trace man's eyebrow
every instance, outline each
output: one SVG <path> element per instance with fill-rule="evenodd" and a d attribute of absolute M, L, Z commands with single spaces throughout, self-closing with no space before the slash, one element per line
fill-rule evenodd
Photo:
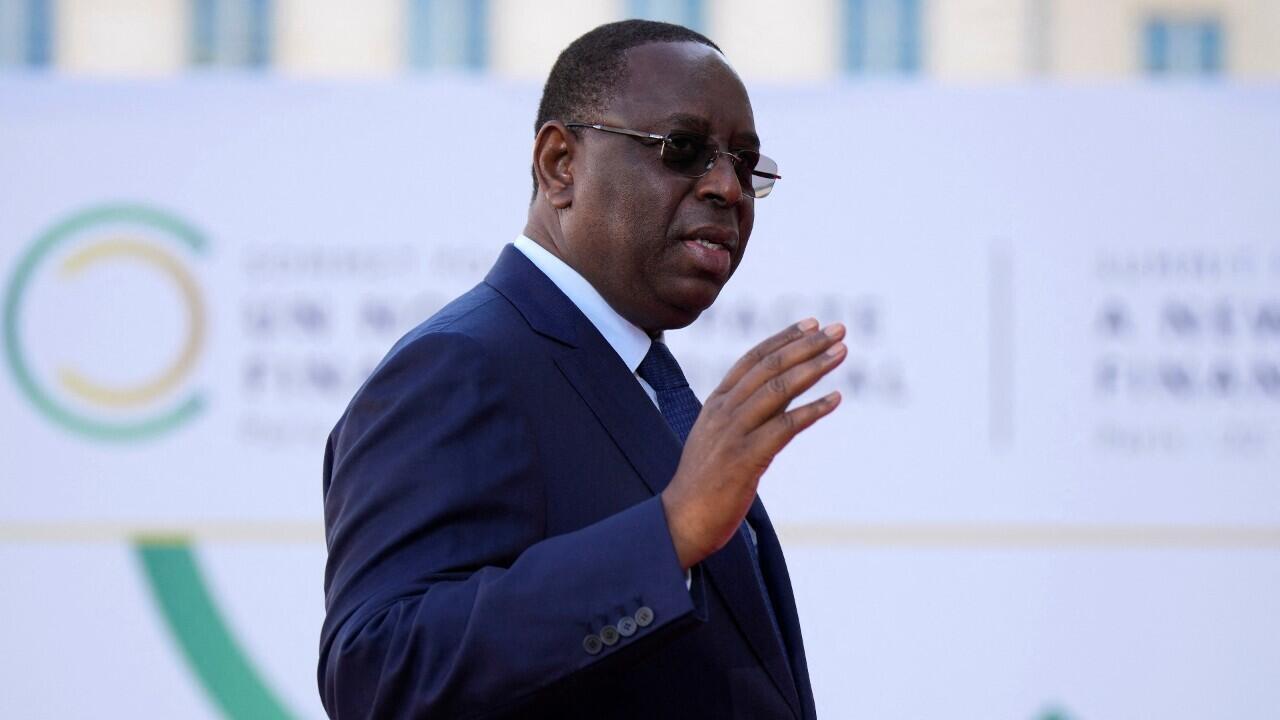
<path fill-rule="evenodd" d="M 686 129 L 693 130 L 705 133 L 709 131 L 710 123 L 704 118 L 700 116 L 686 113 L 674 113 L 664 118 L 662 122 L 668 125 L 680 126 Z"/>
<path fill-rule="evenodd" d="M 686 113 L 673 113 L 663 120 L 664 125 L 670 125 L 706 134 L 710 133 L 710 123 L 704 118 L 700 116 Z M 732 145 L 742 147 L 760 148 L 760 138 L 754 132 L 746 131 L 737 133 L 732 138 Z"/>
<path fill-rule="evenodd" d="M 744 146 L 757 149 L 761 146 L 761 142 L 758 136 L 753 132 L 748 131 L 735 134 L 732 145 L 737 146 Z"/>

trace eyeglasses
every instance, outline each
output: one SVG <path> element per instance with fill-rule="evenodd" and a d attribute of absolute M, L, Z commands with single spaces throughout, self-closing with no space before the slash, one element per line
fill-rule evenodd
<path fill-rule="evenodd" d="M 752 198 L 763 198 L 770 193 L 776 180 L 781 178 L 775 161 L 753 150 L 723 151 L 705 135 L 686 131 L 676 131 L 663 135 L 598 124 L 571 122 L 564 125 L 571 128 L 582 127 L 634 137 L 640 140 L 661 141 L 660 157 L 664 166 L 681 175 L 693 178 L 702 177 L 709 173 L 720 156 L 726 156 L 732 164 L 744 193 Z"/>

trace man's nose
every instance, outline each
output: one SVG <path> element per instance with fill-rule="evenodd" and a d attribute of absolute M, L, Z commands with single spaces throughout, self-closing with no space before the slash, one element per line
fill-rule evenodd
<path fill-rule="evenodd" d="M 697 194 L 699 198 L 728 206 L 732 206 L 741 201 L 744 193 L 736 171 L 735 157 L 728 153 L 718 151 L 707 174 L 698 179 Z"/>

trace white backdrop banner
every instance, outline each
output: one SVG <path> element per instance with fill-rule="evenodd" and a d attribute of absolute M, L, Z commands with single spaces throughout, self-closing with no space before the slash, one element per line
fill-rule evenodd
<path fill-rule="evenodd" d="M 787 323 L 809 315 L 849 325 L 850 360 L 813 392 L 840 388 L 846 404 L 780 455 L 761 486 L 791 561 L 819 709 L 826 718 L 1182 718 L 1271 716 L 1280 702 L 1280 263 L 1280 88 L 1204 85 L 955 89 L 844 85 L 757 90 L 756 125 L 785 177 L 759 209 L 744 263 L 713 309 L 670 340 L 698 393 L 704 396 L 741 352 Z M 399 335 L 476 282 L 525 222 L 536 88 L 477 79 L 370 85 L 210 79 L 128 84 L 11 78 L 0 81 L 0 285 L 2 296 L 0 595 L 0 715 L 7 717 L 320 717 L 313 674 L 322 606 L 321 461 L 325 436 L 359 383 Z"/>

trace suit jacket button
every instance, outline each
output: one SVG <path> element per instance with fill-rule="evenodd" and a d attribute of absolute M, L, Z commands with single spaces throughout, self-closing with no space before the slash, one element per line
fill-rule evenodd
<path fill-rule="evenodd" d="M 631 616 L 624 616 L 617 622 L 617 632 L 624 637 L 630 637 L 637 631 L 637 622 Z"/>
<path fill-rule="evenodd" d="M 599 634 L 601 642 L 609 646 L 613 646 L 619 641 L 620 637 L 618 630 L 613 625 L 607 625 L 601 629 Z"/>
<path fill-rule="evenodd" d="M 596 655 L 600 653 L 603 647 L 602 639 L 598 635 L 592 634 L 588 634 L 583 641 L 583 647 L 586 652 L 591 655 Z"/>
<path fill-rule="evenodd" d="M 641 606 L 636 612 L 634 616 L 637 625 L 641 627 L 647 627 L 654 621 L 654 614 L 652 609 L 646 606 Z"/>

